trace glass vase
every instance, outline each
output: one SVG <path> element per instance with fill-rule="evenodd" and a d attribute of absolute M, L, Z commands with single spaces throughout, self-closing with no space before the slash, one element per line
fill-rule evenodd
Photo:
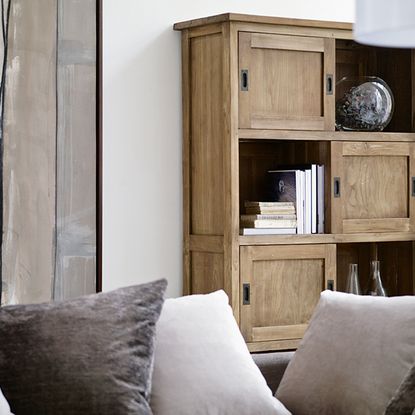
<path fill-rule="evenodd" d="M 350 264 L 349 267 L 349 272 L 346 285 L 346 292 L 352 294 L 361 295 L 361 290 L 359 282 L 358 271 L 358 264 Z"/>
<path fill-rule="evenodd" d="M 379 261 L 371 261 L 371 271 L 368 286 L 366 293 L 367 295 L 378 296 L 387 296 L 386 291 L 383 286 L 380 273 L 380 265 Z"/>

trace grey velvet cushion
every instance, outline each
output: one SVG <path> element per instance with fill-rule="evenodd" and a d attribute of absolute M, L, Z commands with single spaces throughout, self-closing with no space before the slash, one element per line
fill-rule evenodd
<path fill-rule="evenodd" d="M 164 279 L 151 283 L 119 289 L 112 292 L 97 294 L 63 302 L 4 307 L 0 309 L 0 384 L 13 412 L 17 415 L 33 414 L 38 415 L 96 414 L 105 415 L 152 414 L 148 401 L 150 392 L 154 350 L 155 326 L 162 308 L 164 293 L 167 283 Z"/>
<path fill-rule="evenodd" d="M 409 371 L 400 385 L 393 398 L 389 402 L 384 415 L 412 415 L 415 411 L 415 364 Z"/>

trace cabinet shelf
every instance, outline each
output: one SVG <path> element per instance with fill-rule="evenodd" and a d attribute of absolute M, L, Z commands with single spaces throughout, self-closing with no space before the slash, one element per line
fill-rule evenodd
<path fill-rule="evenodd" d="M 250 245 L 270 245 L 303 244 L 324 244 L 333 243 L 337 244 L 344 243 L 375 242 L 385 242 L 408 241 L 415 240 L 415 233 L 409 232 L 393 232 L 389 233 L 367 233 L 345 234 L 316 234 L 294 235 L 259 235 L 239 236 L 239 246 Z"/>
<path fill-rule="evenodd" d="M 225 14 L 178 24 L 174 28 L 182 30 L 183 88 L 183 150 L 184 294 L 204 294 L 224 288 L 239 325 L 251 351 L 295 349 L 323 289 L 345 290 L 349 263 L 358 263 L 364 284 L 371 260 L 378 259 L 381 263 L 382 278 L 389 295 L 412 295 L 415 291 L 415 195 L 413 191 L 415 180 L 415 78 L 414 53 L 411 49 L 377 48 L 357 44 L 352 39 L 351 25 L 298 20 Z M 245 201 L 271 201 L 268 171 L 311 164 L 324 166 L 324 185 L 316 190 L 321 208 L 324 190 L 324 221 L 327 234 L 287 235 L 239 235 L 240 215 L 245 214 Z M 393 91 L 395 102 L 394 116 L 384 132 L 353 132 L 335 131 L 336 81 L 344 77 L 376 75 L 385 80 Z M 294 186 L 279 181 L 282 191 L 293 191 Z"/>
<path fill-rule="evenodd" d="M 239 129 L 238 136 L 240 141 L 271 140 L 309 141 L 353 141 L 396 142 L 415 142 L 415 133 L 407 132 L 408 133 L 396 132 L 356 132 L 334 131 L 311 131 L 275 130 L 252 129 Z"/>

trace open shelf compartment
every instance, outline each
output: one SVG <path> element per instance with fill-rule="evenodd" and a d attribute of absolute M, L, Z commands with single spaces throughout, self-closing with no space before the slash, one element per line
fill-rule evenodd
<path fill-rule="evenodd" d="M 364 294 L 367 287 L 369 277 L 371 260 L 379 260 L 381 277 L 384 286 L 388 296 L 405 295 L 412 295 L 415 291 L 413 252 L 414 247 L 413 242 L 409 241 L 393 242 L 345 244 L 337 245 L 337 291 L 345 291 L 347 278 L 349 270 L 349 263 L 358 263 L 359 281 Z"/>

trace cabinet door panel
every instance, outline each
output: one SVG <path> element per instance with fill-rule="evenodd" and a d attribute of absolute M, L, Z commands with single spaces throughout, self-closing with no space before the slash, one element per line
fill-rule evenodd
<path fill-rule="evenodd" d="M 414 197 L 412 197 L 410 188 L 411 178 L 414 174 L 413 157 L 413 143 L 398 143 L 332 142 L 332 233 L 343 233 L 409 231 L 413 230 Z"/>
<path fill-rule="evenodd" d="M 334 130 L 334 96 L 327 88 L 334 88 L 334 79 L 328 80 L 327 75 L 334 76 L 334 40 L 319 38 L 269 34 L 249 33 L 239 33 L 239 57 L 241 89 L 239 96 L 239 122 L 240 128 L 274 129 L 289 129 Z M 247 76 L 246 80 L 241 78 Z"/>
<path fill-rule="evenodd" d="M 241 326 L 242 332 L 247 342 L 283 341 L 288 340 L 300 339 L 303 335 L 313 311 L 319 299 L 321 291 L 325 289 L 329 280 L 335 281 L 335 245 L 310 245 L 306 246 L 255 246 L 241 247 L 241 284 L 242 290 L 249 284 L 250 292 L 248 305 L 246 299 L 246 292 L 242 294 L 241 317 Z"/>

